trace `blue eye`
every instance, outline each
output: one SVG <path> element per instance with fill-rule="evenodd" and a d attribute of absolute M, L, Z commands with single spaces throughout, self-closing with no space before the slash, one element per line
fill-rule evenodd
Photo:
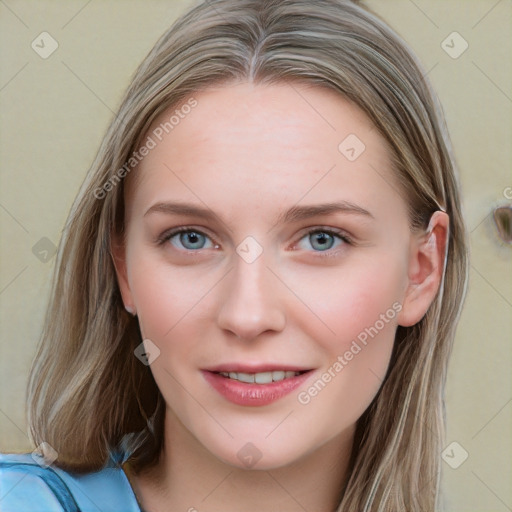
<path fill-rule="evenodd" d="M 315 252 L 326 252 L 343 243 L 350 243 L 347 237 L 333 231 L 321 229 L 317 229 L 310 232 L 300 240 L 307 240 Z M 306 249 L 308 248 L 301 247 L 301 249 Z"/>
<path fill-rule="evenodd" d="M 171 242 L 174 245 L 176 245 L 175 241 L 181 243 L 181 248 L 192 251 L 201 249 L 212 248 L 213 244 L 206 246 L 208 241 L 212 242 L 207 235 L 196 230 L 186 228 L 184 229 L 174 230 L 173 232 L 166 234 L 163 238 L 162 242 L 167 241 Z"/>
<path fill-rule="evenodd" d="M 210 237 L 198 230 L 186 227 L 182 227 L 163 234 L 158 240 L 159 245 L 169 242 L 178 249 L 193 251 L 216 248 L 219 246 L 214 244 Z M 327 253 L 340 245 L 347 244 L 351 244 L 351 240 L 345 235 L 329 229 L 322 229 L 316 228 L 308 233 L 300 239 L 298 245 L 301 250 L 312 251 L 318 253 Z M 309 247 L 302 244 L 307 239 Z"/>

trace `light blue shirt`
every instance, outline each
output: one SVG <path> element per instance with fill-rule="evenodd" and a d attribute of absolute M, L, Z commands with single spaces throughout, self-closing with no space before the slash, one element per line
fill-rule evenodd
<path fill-rule="evenodd" d="M 40 456 L 28 454 L 0 454 L 0 512 L 142 512 L 126 475 L 118 462 L 120 458 L 116 454 L 112 454 L 104 468 L 98 471 L 81 474 L 71 473 L 53 466 L 45 467 Z"/>

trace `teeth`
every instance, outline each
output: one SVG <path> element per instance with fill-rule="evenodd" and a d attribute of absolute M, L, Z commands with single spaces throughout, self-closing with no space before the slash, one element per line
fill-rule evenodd
<path fill-rule="evenodd" d="M 261 372 L 263 373 L 258 373 L 254 375 L 254 377 L 255 383 L 260 384 L 267 384 L 272 382 L 273 381 L 272 376 L 272 372 Z"/>
<path fill-rule="evenodd" d="M 275 372 L 270 372 L 272 375 L 272 379 L 275 381 L 283 380 L 286 376 L 286 374 L 287 372 L 283 371 L 273 371 Z M 294 376 L 295 372 L 288 372 L 293 374 L 292 376 Z"/>
<path fill-rule="evenodd" d="M 237 373 L 237 380 L 248 383 L 254 383 L 255 381 L 255 374 L 241 373 Z"/>
<path fill-rule="evenodd" d="M 272 382 L 276 382 L 299 375 L 302 372 L 288 371 L 270 371 L 268 372 L 254 373 L 232 372 L 220 372 L 220 375 L 238 381 L 247 383 L 268 384 Z"/>

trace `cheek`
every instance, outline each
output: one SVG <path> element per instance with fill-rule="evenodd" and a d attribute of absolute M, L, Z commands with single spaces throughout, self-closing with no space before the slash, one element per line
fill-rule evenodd
<path fill-rule="evenodd" d="M 386 374 L 393 348 L 398 316 L 401 306 L 399 301 L 402 270 L 398 264 L 390 264 L 383 273 L 379 267 L 367 266 L 364 273 L 354 271 L 347 275 L 340 271 L 338 286 L 332 286 L 336 279 L 329 279 L 330 287 L 325 287 L 323 294 L 318 291 L 319 280 L 310 290 L 311 305 L 317 304 L 315 312 L 319 316 L 305 315 L 299 328 L 309 333 L 325 356 L 323 365 L 316 380 L 298 396 L 299 403 L 305 405 L 305 414 L 317 417 L 333 417 L 333 430 L 341 429 L 357 421 L 370 404 L 377 393 Z M 333 416 L 333 409 L 340 413 Z"/>
<path fill-rule="evenodd" d="M 197 266 L 183 267 L 172 267 L 156 258 L 146 257 L 142 254 L 134 254 L 131 262 L 130 283 L 136 306 L 143 336 L 164 342 L 173 339 L 173 333 L 177 330 L 192 328 L 196 325 L 192 320 L 196 317 L 205 317 L 204 309 L 208 303 L 206 299 L 214 288 L 218 277 L 206 268 L 201 269 Z"/>
<path fill-rule="evenodd" d="M 342 266 L 330 272 L 322 272 L 310 273 L 307 279 L 297 275 L 295 282 L 301 283 L 296 295 L 307 298 L 304 302 L 309 311 L 304 310 L 304 306 L 297 305 L 294 318 L 306 332 L 322 346 L 331 358 L 349 350 L 352 342 L 357 339 L 365 349 L 374 348 L 376 352 L 380 352 L 377 342 L 370 345 L 370 340 L 393 340 L 397 324 L 396 316 L 401 307 L 399 301 L 406 271 L 400 263 L 398 258 L 368 263 L 362 260 L 358 264 Z M 297 313 L 302 309 L 302 315 Z"/>
<path fill-rule="evenodd" d="M 187 393 L 187 389 L 192 386 L 190 375 L 197 373 L 193 355 L 201 352 L 201 344 L 205 339 L 205 326 L 211 316 L 209 299 L 219 278 L 206 270 L 202 270 L 196 266 L 173 268 L 164 262 L 157 262 L 158 258 L 151 258 L 143 254 L 132 259 L 131 287 L 135 300 L 141 332 L 144 339 L 150 339 L 159 349 L 161 355 L 150 364 L 153 376 L 167 403 L 174 410 L 185 410 L 184 414 L 191 414 L 195 411 L 193 402 Z M 183 388 L 183 382 L 188 382 L 187 386 Z"/>

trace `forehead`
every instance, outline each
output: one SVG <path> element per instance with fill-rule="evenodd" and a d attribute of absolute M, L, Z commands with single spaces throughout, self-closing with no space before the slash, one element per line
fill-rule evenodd
<path fill-rule="evenodd" d="M 339 199 L 339 192 L 346 199 L 368 203 L 392 198 L 396 201 L 397 192 L 386 142 L 363 112 L 334 91 L 323 88 L 288 83 L 268 85 L 256 85 L 243 83 L 212 88 L 193 94 L 193 108 L 172 107 L 160 115 L 143 139 L 151 138 L 155 145 L 128 179 L 128 202 L 139 209 L 152 201 L 174 199 L 206 200 L 225 209 L 234 202 L 260 211 L 267 207 L 278 208 L 283 201 L 294 203 L 307 196 L 308 201 Z"/>

